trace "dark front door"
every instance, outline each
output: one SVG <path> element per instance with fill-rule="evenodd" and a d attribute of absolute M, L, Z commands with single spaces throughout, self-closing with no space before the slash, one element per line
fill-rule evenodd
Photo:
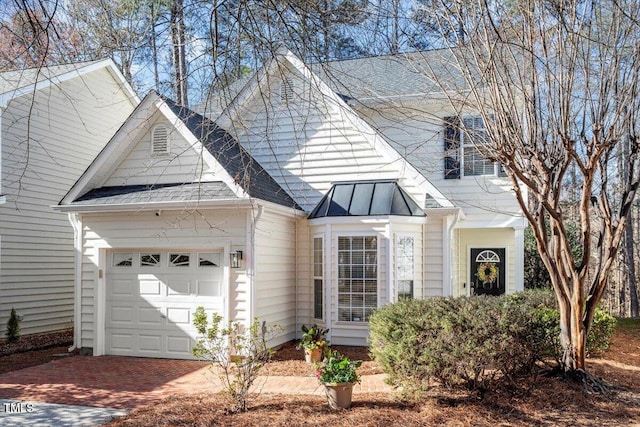
<path fill-rule="evenodd" d="M 471 290 L 473 295 L 500 295 L 505 293 L 505 283 L 506 269 L 505 248 L 473 248 L 470 252 Z"/>

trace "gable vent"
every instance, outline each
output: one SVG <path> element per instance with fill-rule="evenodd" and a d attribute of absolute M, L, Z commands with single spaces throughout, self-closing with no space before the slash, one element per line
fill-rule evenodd
<path fill-rule="evenodd" d="M 162 125 L 158 125 L 153 129 L 152 134 L 151 143 L 152 147 L 152 154 L 169 154 L 169 139 L 168 130 L 166 126 Z"/>
<path fill-rule="evenodd" d="M 293 100 L 294 93 L 293 89 L 293 85 L 292 81 L 288 78 L 284 78 L 282 82 L 282 84 L 280 88 L 280 98 L 282 102 L 289 102 Z"/>

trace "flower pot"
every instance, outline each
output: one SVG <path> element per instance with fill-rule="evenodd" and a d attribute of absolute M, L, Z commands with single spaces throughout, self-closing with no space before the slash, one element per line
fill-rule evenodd
<path fill-rule="evenodd" d="M 305 359 L 307 363 L 309 363 L 320 362 L 322 358 L 322 349 L 323 348 L 320 347 L 313 349 L 305 349 L 304 354 L 305 352 Z"/>
<path fill-rule="evenodd" d="M 325 388 L 325 392 L 327 397 L 330 408 L 335 409 L 346 409 L 351 407 L 352 399 L 352 392 L 354 383 L 331 383 L 327 384 L 324 384 Z"/>

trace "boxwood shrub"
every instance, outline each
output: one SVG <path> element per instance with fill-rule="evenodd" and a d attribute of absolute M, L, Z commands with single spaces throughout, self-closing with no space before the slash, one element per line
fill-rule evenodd
<path fill-rule="evenodd" d="M 449 387 L 465 386 L 471 389 L 487 389 L 493 386 L 497 378 L 512 379 L 519 375 L 535 373 L 537 364 L 541 360 L 558 360 L 560 356 L 558 314 L 553 293 L 540 291 L 528 291 L 519 294 L 497 297 L 478 296 L 457 298 L 439 297 L 420 300 L 404 300 L 377 310 L 370 319 L 369 350 L 388 375 L 390 384 L 403 387 L 409 393 L 421 391 L 436 383 Z M 587 351 L 592 354 L 606 350 L 615 324 L 614 318 L 599 309 L 589 338 Z"/>

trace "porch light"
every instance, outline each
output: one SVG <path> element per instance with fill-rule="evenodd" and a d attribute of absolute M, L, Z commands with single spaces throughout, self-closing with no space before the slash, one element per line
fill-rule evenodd
<path fill-rule="evenodd" d="M 238 250 L 239 251 L 231 252 L 230 255 L 230 260 L 231 268 L 240 268 L 241 261 L 243 258 L 243 252 Z"/>

